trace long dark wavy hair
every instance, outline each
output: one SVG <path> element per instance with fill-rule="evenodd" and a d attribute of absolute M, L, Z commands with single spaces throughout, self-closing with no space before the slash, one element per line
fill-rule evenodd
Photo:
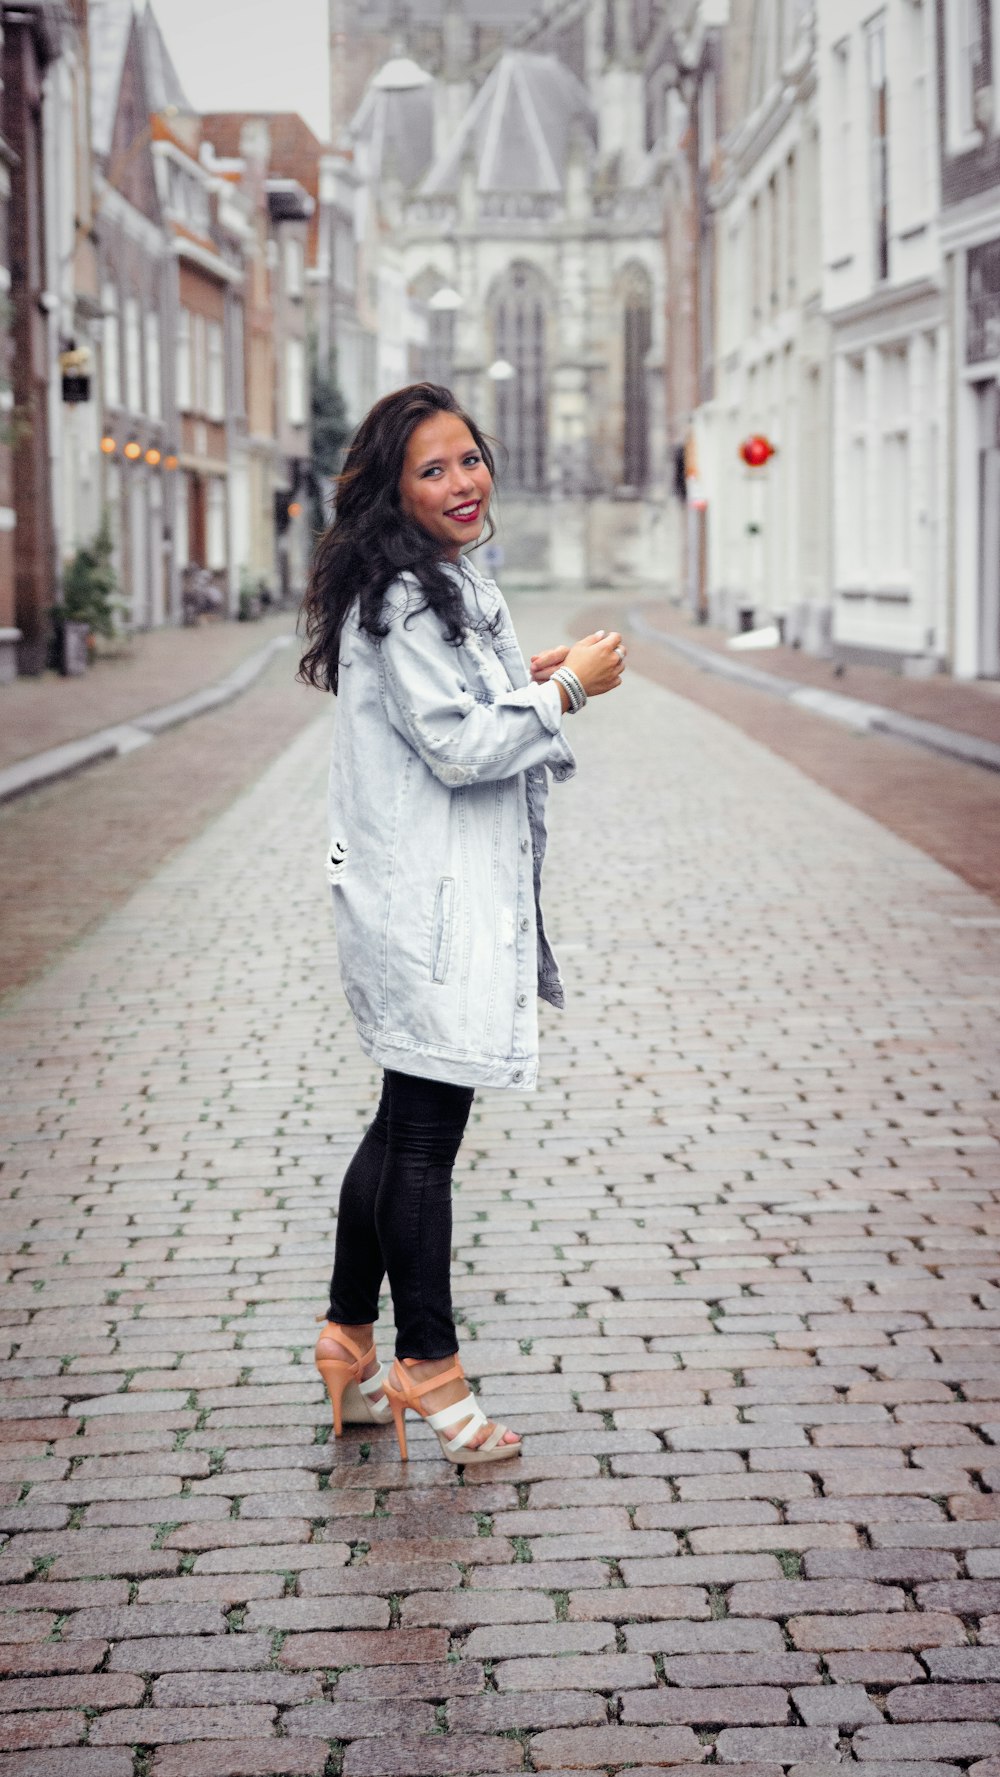
<path fill-rule="evenodd" d="M 451 413 L 466 424 L 491 475 L 495 473 L 494 458 L 485 436 L 447 388 L 427 382 L 407 386 L 378 400 L 358 427 L 337 483 L 333 520 L 319 541 L 303 606 L 307 647 L 300 663 L 298 678 L 318 688 L 337 692 L 340 643 L 344 622 L 357 602 L 361 627 L 371 636 L 382 639 L 389 631 L 382 614 L 386 591 L 403 570 L 412 572 L 420 582 L 425 604 L 439 616 L 447 643 L 458 645 L 466 625 L 460 579 L 449 570 L 440 544 L 402 510 L 399 488 L 407 446 L 415 427 L 438 413 Z M 485 537 L 493 536 L 493 521 L 488 516 Z"/>

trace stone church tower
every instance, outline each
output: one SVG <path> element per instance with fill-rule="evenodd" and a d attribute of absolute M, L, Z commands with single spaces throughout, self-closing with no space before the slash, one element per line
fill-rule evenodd
<path fill-rule="evenodd" d="M 657 85 L 656 0 L 563 0 L 544 8 L 535 0 L 371 0 L 331 3 L 342 63 L 334 106 L 351 117 L 345 132 L 365 194 L 362 257 L 376 355 L 376 394 L 422 376 L 448 384 L 501 444 L 499 517 L 506 583 L 619 583 L 657 576 L 669 549 L 663 370 L 666 303 L 659 132 L 663 93 Z"/>

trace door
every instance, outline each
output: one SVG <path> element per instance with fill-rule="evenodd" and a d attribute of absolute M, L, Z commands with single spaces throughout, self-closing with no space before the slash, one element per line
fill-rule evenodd
<path fill-rule="evenodd" d="M 979 610 L 980 614 L 980 676 L 1000 678 L 1000 440 L 981 451 L 979 492 L 980 518 Z"/>

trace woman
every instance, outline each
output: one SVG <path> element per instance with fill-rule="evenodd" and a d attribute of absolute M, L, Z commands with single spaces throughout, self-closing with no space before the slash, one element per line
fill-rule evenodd
<path fill-rule="evenodd" d="M 625 658 L 619 635 L 600 633 L 534 658 L 529 680 L 502 596 L 460 554 L 488 528 L 494 464 L 487 442 L 447 389 L 420 383 L 378 401 L 357 431 L 339 481 L 335 518 L 321 542 L 305 607 L 308 646 L 299 676 L 339 695 L 330 783 L 330 876 L 342 980 L 364 1051 L 385 1069 L 381 1103 L 342 1181 L 328 1319 L 315 1355 L 332 1401 L 334 1424 L 394 1420 L 404 1461 L 406 1409 L 427 1419 L 451 1462 L 472 1463 L 514 1457 L 522 1447 L 515 1433 L 488 1421 L 464 1383 L 451 1307 L 451 1174 L 477 1087 L 533 1089 L 537 1072 L 537 996 L 561 1006 L 563 992 L 537 904 L 545 838 L 546 766 L 561 781 L 576 769 L 562 730 L 565 716 L 620 683 Z M 379 1291 L 387 1271 L 396 1317 L 395 1361 L 388 1377 L 377 1362 L 373 1339 Z"/>

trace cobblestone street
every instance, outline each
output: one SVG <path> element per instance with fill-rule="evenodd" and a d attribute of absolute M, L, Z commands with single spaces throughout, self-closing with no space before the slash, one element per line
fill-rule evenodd
<path fill-rule="evenodd" d="M 336 1189 L 377 1094 L 339 990 L 322 864 L 328 716 L 309 723 L 251 787 L 9 1006 L 2 1033 L 6 1078 L 0 1459 L 0 1777 L 447 1777 L 724 1766 L 735 1777 L 818 1777 L 858 1760 L 870 1777 L 1000 1777 L 1000 1107 L 997 1096 L 1000 911 L 994 902 L 713 712 L 638 674 L 573 724 L 580 774 L 552 792 L 546 914 L 570 994 L 566 1014 L 544 1014 L 541 1090 L 479 1096 L 456 1181 L 456 1286 L 467 1366 L 488 1410 L 526 1434 L 522 1459 L 456 1476 L 414 1420 L 404 1468 L 390 1426 L 334 1440 L 311 1352 L 332 1254 Z M 546 643 L 537 609 L 523 627 L 530 646 Z"/>

